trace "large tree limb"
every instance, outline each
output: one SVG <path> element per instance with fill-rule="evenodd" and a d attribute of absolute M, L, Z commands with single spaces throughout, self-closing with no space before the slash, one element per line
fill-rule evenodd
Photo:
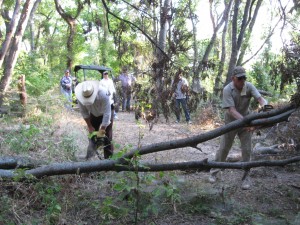
<path fill-rule="evenodd" d="M 291 113 L 295 111 L 295 107 L 291 105 L 282 108 L 276 109 L 268 112 L 251 114 L 246 116 L 242 119 L 234 121 L 226 125 L 205 133 L 197 135 L 192 137 L 166 142 L 157 143 L 145 146 L 125 154 L 122 158 L 131 158 L 137 153 L 141 155 L 167 150 L 185 147 L 189 146 L 193 147 L 200 143 L 204 142 L 217 137 L 230 131 L 241 128 L 247 126 L 264 126 L 284 121 L 286 121 L 288 117 Z M 268 118 L 269 119 L 261 120 L 264 118 Z"/>
<path fill-rule="evenodd" d="M 90 162 L 57 163 L 32 169 L 25 171 L 25 175 L 32 175 L 37 178 L 40 178 L 44 176 L 49 176 L 67 174 L 85 173 L 99 171 L 120 171 L 133 170 L 133 169 L 128 162 L 128 159 L 132 158 L 137 154 L 142 155 L 167 150 L 190 146 L 194 147 L 199 143 L 201 143 L 219 136 L 230 131 L 247 126 L 263 126 L 272 124 L 287 120 L 290 115 L 296 110 L 295 106 L 291 105 L 267 112 L 252 114 L 245 117 L 243 119 L 234 121 L 226 125 L 211 131 L 191 137 L 167 142 L 163 142 L 150 145 L 135 149 L 130 152 L 123 155 L 123 157 L 117 160 L 106 160 Z M 207 170 L 211 168 L 221 168 L 244 169 L 261 166 L 281 166 L 295 162 L 300 161 L 300 157 L 295 157 L 291 159 L 280 161 L 266 161 L 242 163 L 231 163 L 209 162 L 206 160 L 201 161 L 180 163 L 160 164 L 146 164 L 135 169 L 139 171 L 152 171 L 175 170 L 195 169 L 202 170 Z M 18 171 L 10 170 L 0 170 L 0 177 L 12 178 L 18 175 Z M 9 162 L 1 164 L 1 159 L 0 162 L 0 168 L 10 168 L 7 166 Z M 16 165 L 16 162 L 11 162 L 10 165 Z"/>
<path fill-rule="evenodd" d="M 145 164 L 141 166 L 137 167 L 116 164 L 116 160 L 105 160 L 89 162 L 56 163 L 51 165 L 25 171 L 25 176 L 33 176 L 36 178 L 41 178 L 47 176 L 61 175 L 70 174 L 77 174 L 93 172 L 106 171 L 128 171 L 151 172 L 161 171 L 184 170 L 189 170 L 194 169 L 198 171 L 208 171 L 212 168 L 229 169 L 248 169 L 258 167 L 262 167 L 266 166 L 270 167 L 279 166 L 283 166 L 300 161 L 300 156 L 288 159 L 275 161 L 263 161 L 241 162 L 236 163 L 220 162 L 209 161 L 205 159 L 201 161 L 195 161 L 178 163 L 158 164 Z M 19 176 L 17 172 L 10 170 L 0 170 L 0 177 L 12 179 L 13 178 Z"/>

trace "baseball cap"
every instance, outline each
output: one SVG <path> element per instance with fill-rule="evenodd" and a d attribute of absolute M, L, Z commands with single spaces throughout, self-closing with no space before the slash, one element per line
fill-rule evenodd
<path fill-rule="evenodd" d="M 233 76 L 240 77 L 244 77 L 242 76 L 246 77 L 246 73 L 245 69 L 241 66 L 236 66 L 233 71 Z"/>

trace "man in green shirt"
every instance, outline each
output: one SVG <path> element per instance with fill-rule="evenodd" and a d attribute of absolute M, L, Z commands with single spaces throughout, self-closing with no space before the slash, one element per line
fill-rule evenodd
<path fill-rule="evenodd" d="M 238 120 L 249 114 L 249 107 L 251 98 L 254 97 L 259 103 L 262 106 L 266 105 L 267 101 L 263 98 L 256 88 L 250 82 L 246 82 L 246 73 L 244 68 L 240 66 L 236 66 L 234 70 L 232 76 L 232 81 L 228 85 L 224 87 L 223 92 L 223 102 L 222 107 L 226 110 L 225 115 L 225 125 L 235 120 Z M 215 160 L 219 162 L 224 162 L 233 144 L 235 136 L 238 135 L 241 143 L 242 156 L 242 160 L 246 162 L 250 161 L 251 149 L 251 141 L 252 131 L 255 129 L 252 127 L 248 127 L 246 128 L 242 128 L 231 131 L 225 134 L 221 137 L 220 147 L 216 153 Z M 212 183 L 216 182 L 217 175 L 220 170 L 216 169 L 212 169 L 210 174 L 209 181 Z M 245 179 L 242 184 L 242 189 L 249 189 L 251 184 L 250 179 L 247 172 Z"/>

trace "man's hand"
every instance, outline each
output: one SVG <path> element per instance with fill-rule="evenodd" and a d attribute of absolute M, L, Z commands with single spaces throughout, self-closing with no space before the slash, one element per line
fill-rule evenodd
<path fill-rule="evenodd" d="M 91 133 L 95 131 L 94 127 L 90 126 L 88 126 L 88 130 L 90 134 Z"/>
<path fill-rule="evenodd" d="M 97 137 L 105 137 L 105 135 L 106 131 L 102 129 L 100 129 L 97 133 Z"/>

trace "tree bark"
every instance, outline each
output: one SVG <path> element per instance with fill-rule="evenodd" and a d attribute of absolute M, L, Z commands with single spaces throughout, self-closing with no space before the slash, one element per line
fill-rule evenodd
<path fill-rule="evenodd" d="M 49 176 L 72 174 L 78 174 L 95 172 L 106 171 L 115 171 L 119 172 L 122 171 L 155 172 L 162 171 L 183 170 L 187 170 L 208 171 L 212 168 L 227 169 L 239 169 L 248 170 L 252 168 L 259 167 L 266 167 L 283 166 L 300 161 L 300 155 L 289 159 L 273 161 L 266 160 L 264 161 L 240 162 L 231 163 L 227 162 L 219 162 L 209 161 L 205 159 L 201 161 L 196 161 L 176 163 L 160 164 L 148 164 L 146 163 L 141 166 L 135 167 L 136 166 L 122 165 L 116 164 L 116 161 L 112 160 L 105 160 L 89 162 L 79 162 L 57 163 L 25 171 L 25 175 L 23 178 L 24 180 L 32 178 L 32 175 L 35 178 L 41 178 Z M 11 179 L 17 176 L 20 180 L 20 176 L 17 171 L 13 170 L 6 170 L 0 169 L 0 177 L 2 178 Z"/>
<path fill-rule="evenodd" d="M 5 65 L 3 75 L 0 82 L 0 107 L 2 106 L 3 102 L 3 98 L 6 91 L 10 84 L 12 76 L 13 70 L 15 66 L 19 54 L 20 48 L 20 46 L 28 21 L 34 2 L 34 0 L 27 0 L 24 5 L 23 8 L 22 12 L 16 31 L 13 39 L 10 46 L 10 50 L 6 58 L 5 59 Z"/>
<path fill-rule="evenodd" d="M 2 46 L 0 52 L 0 68 L 1 68 L 6 54 L 12 39 L 19 21 L 20 15 L 20 10 L 21 0 L 16 0 L 15 6 L 14 8 L 14 12 L 11 19 L 6 31 L 6 34 L 4 42 L 3 41 Z"/>

